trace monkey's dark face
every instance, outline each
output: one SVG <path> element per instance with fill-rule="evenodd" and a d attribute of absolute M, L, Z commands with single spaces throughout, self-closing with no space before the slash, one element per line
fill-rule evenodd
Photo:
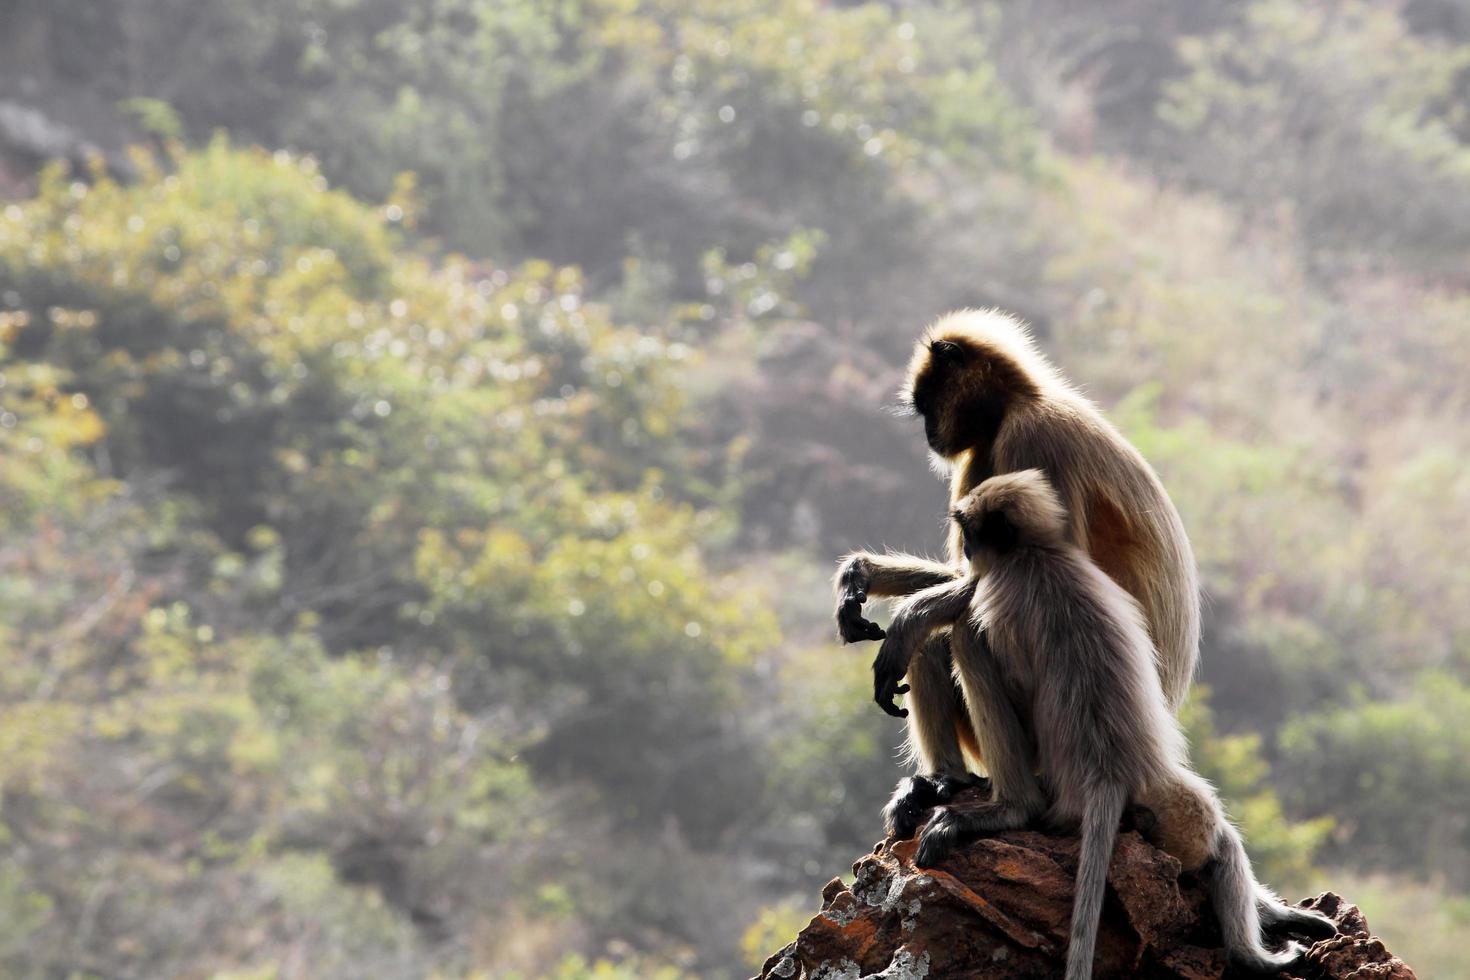
<path fill-rule="evenodd" d="M 960 527 L 962 534 L 964 558 L 968 561 L 984 564 L 1017 548 L 1023 542 L 1020 530 L 1004 510 L 971 507 L 956 509 L 952 515 Z"/>
<path fill-rule="evenodd" d="M 1048 546 L 1063 541 L 1066 533 L 1066 512 L 1054 488 L 1042 470 L 1032 468 L 991 476 L 954 503 L 951 515 L 960 529 L 965 556 L 982 572 L 994 559 L 1025 547 Z"/>
<path fill-rule="evenodd" d="M 928 446 L 938 455 L 951 459 L 967 449 L 987 447 L 994 439 L 1013 391 L 1011 381 L 1020 379 L 1019 370 L 1008 361 L 961 338 L 934 338 L 918 351 L 907 398 L 914 411 L 922 417 Z"/>
<path fill-rule="evenodd" d="M 954 421 L 959 407 L 957 394 L 974 353 L 958 342 L 938 339 L 929 342 L 923 363 L 913 378 L 909 394 L 910 405 L 923 418 L 926 439 L 931 449 L 942 456 L 953 456 L 965 447 L 957 444 Z"/>

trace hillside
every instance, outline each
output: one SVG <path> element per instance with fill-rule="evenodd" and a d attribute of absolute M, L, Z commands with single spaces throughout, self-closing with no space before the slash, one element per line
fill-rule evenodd
<path fill-rule="evenodd" d="M 0 975 L 718 980 L 747 975 L 811 921 L 819 891 L 874 839 L 901 732 L 870 703 L 869 651 L 838 646 L 831 627 L 831 562 L 854 546 L 938 550 L 944 501 L 917 424 L 890 411 L 912 339 L 942 311 L 997 305 L 1029 319 L 1045 349 L 1150 458 L 1179 507 L 1201 565 L 1206 614 L 1202 680 L 1185 712 L 1194 758 L 1242 823 L 1261 877 L 1291 896 L 1335 890 L 1359 904 L 1387 945 L 1427 977 L 1469 977 L 1460 945 L 1470 903 L 1470 538 L 1470 14 L 1450 0 L 1273 0 L 1194 6 L 1156 0 L 871 3 L 759 0 L 17 0 L 0 6 L 0 662 Z"/>

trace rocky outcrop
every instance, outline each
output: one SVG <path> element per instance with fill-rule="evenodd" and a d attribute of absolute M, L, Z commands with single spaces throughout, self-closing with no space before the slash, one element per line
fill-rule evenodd
<path fill-rule="evenodd" d="M 849 886 L 836 878 L 824 888 L 822 909 L 792 943 L 766 960 L 759 980 L 924 980 L 1059 978 L 1065 954 L 1078 846 L 1076 838 L 1023 830 L 980 839 L 929 870 L 913 866 L 916 841 L 885 841 L 854 865 L 855 882 Z M 1099 938 L 1097 977 L 1149 980 L 1215 980 L 1232 977 L 1202 883 L 1132 830 L 1121 834 L 1109 874 L 1110 885 Z M 1414 980 L 1414 972 L 1371 936 L 1360 910 L 1330 892 L 1301 903 L 1335 919 L 1340 935 L 1315 945 L 1299 968 L 1279 976 L 1307 980 Z"/>

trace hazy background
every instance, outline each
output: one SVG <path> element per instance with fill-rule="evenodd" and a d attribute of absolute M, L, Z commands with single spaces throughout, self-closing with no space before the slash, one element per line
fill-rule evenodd
<path fill-rule="evenodd" d="M 1197 761 L 1225 790 L 1264 877 L 1294 898 L 1328 886 L 1349 895 L 1422 977 L 1470 977 L 1462 944 L 1470 919 L 1470 246 L 1470 6 L 1461 0 L 1183 4 L 1165 0 L 825 4 L 802 0 L 0 0 L 0 975 L 22 978 L 723 978 L 745 976 L 816 910 L 820 887 L 875 841 L 901 729 L 870 702 L 869 648 L 834 643 L 828 580 L 837 553 L 861 545 L 938 550 L 943 506 L 917 423 L 884 415 L 914 335 L 936 314 L 963 305 L 1013 309 L 1158 467 L 1193 535 L 1208 593 L 1203 680 L 1188 712 Z"/>

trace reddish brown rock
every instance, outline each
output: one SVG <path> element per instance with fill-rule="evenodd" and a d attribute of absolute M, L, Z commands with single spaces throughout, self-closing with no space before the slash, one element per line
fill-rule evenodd
<path fill-rule="evenodd" d="M 1062 973 L 1077 853 L 1077 839 L 1024 830 L 978 840 L 933 869 L 914 868 L 915 841 L 883 842 L 853 866 L 856 879 L 850 887 L 835 879 L 823 889 L 823 908 L 793 942 L 767 960 L 758 980 L 926 980 L 978 980 L 982 978 L 1054 978 Z M 1110 885 L 1099 938 L 1097 977 L 1148 980 L 1229 980 L 1231 976 L 1202 884 L 1194 875 L 1181 875 L 1178 863 L 1131 831 L 1121 834 L 1109 876 Z M 1315 945 L 1304 963 L 1288 975 L 1295 980 L 1413 980 L 1414 972 L 1371 937 L 1360 911 L 1331 892 L 1302 903 L 1335 919 L 1341 935 Z"/>

